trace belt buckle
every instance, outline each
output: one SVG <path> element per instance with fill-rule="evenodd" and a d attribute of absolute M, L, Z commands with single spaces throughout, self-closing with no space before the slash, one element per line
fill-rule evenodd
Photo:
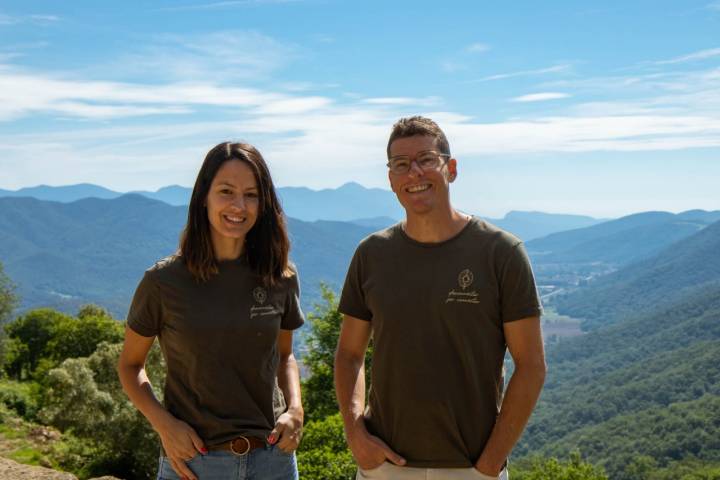
<path fill-rule="evenodd" d="M 244 436 L 240 436 L 230 442 L 230 451 L 234 454 L 238 456 L 243 456 L 247 455 L 250 450 L 251 446 L 250 442 L 248 438 Z M 236 440 L 240 440 L 241 439 L 245 440 L 246 444 L 246 448 L 243 452 L 239 452 L 234 449 L 234 443 Z"/>

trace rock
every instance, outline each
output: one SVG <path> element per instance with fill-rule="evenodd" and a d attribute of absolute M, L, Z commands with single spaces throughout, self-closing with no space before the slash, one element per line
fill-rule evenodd
<path fill-rule="evenodd" d="M 24 465 L 16 462 L 12 460 L 0 457 L 0 479 L 5 480 L 78 480 L 76 476 L 69 473 L 56 471 L 48 468 Z M 120 480 L 115 477 L 109 476 L 104 476 L 90 480 Z"/>
<path fill-rule="evenodd" d="M 59 472 L 48 468 L 31 466 L 20 464 L 12 460 L 4 458 L 0 458 L 0 477 L 4 480 L 77 480 L 77 477 L 71 474 L 63 472 Z"/>

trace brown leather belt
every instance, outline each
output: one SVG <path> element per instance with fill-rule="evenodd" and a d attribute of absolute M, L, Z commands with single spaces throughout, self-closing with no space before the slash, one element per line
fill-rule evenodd
<path fill-rule="evenodd" d="M 250 437 L 240 436 L 240 437 L 224 443 L 207 447 L 209 450 L 214 451 L 220 450 L 225 451 L 229 451 L 238 456 L 243 456 L 247 454 L 251 451 L 258 448 L 265 447 L 266 443 L 264 439 L 256 437 Z"/>

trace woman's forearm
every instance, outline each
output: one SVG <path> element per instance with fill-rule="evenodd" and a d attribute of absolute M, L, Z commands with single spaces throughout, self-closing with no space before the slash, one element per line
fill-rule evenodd
<path fill-rule="evenodd" d="M 133 365 L 124 365 L 120 364 L 118 368 L 118 373 L 123 389 L 132 403 L 145 417 L 156 431 L 160 430 L 171 416 L 154 395 L 150 381 L 145 371 L 144 367 L 140 367 Z"/>
<path fill-rule="evenodd" d="M 284 395 L 288 410 L 293 410 L 302 413 L 302 407 L 301 392 L 299 374 L 299 370 L 295 356 L 291 353 L 287 355 L 281 356 L 277 374 L 278 384 Z"/>

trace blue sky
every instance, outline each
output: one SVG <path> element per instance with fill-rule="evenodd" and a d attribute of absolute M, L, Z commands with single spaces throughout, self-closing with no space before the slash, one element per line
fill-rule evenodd
<path fill-rule="evenodd" d="M 0 3 L 0 188 L 13 189 L 40 184 L 63 185 L 88 181 L 118 190 L 155 189 L 168 184 L 191 185 L 204 153 L 214 144 L 231 138 L 256 144 L 268 160 L 277 184 L 328 188 L 353 180 L 370 187 L 387 187 L 384 151 L 389 128 L 398 117 L 419 113 L 434 117 L 447 133 L 461 171 L 453 189 L 454 203 L 466 211 L 497 217 L 512 209 L 586 214 L 607 217 L 648 210 L 720 209 L 720 1 L 548 2 L 346 2 L 323 0 L 182 1 L 167 2 L 13 1 Z"/>

